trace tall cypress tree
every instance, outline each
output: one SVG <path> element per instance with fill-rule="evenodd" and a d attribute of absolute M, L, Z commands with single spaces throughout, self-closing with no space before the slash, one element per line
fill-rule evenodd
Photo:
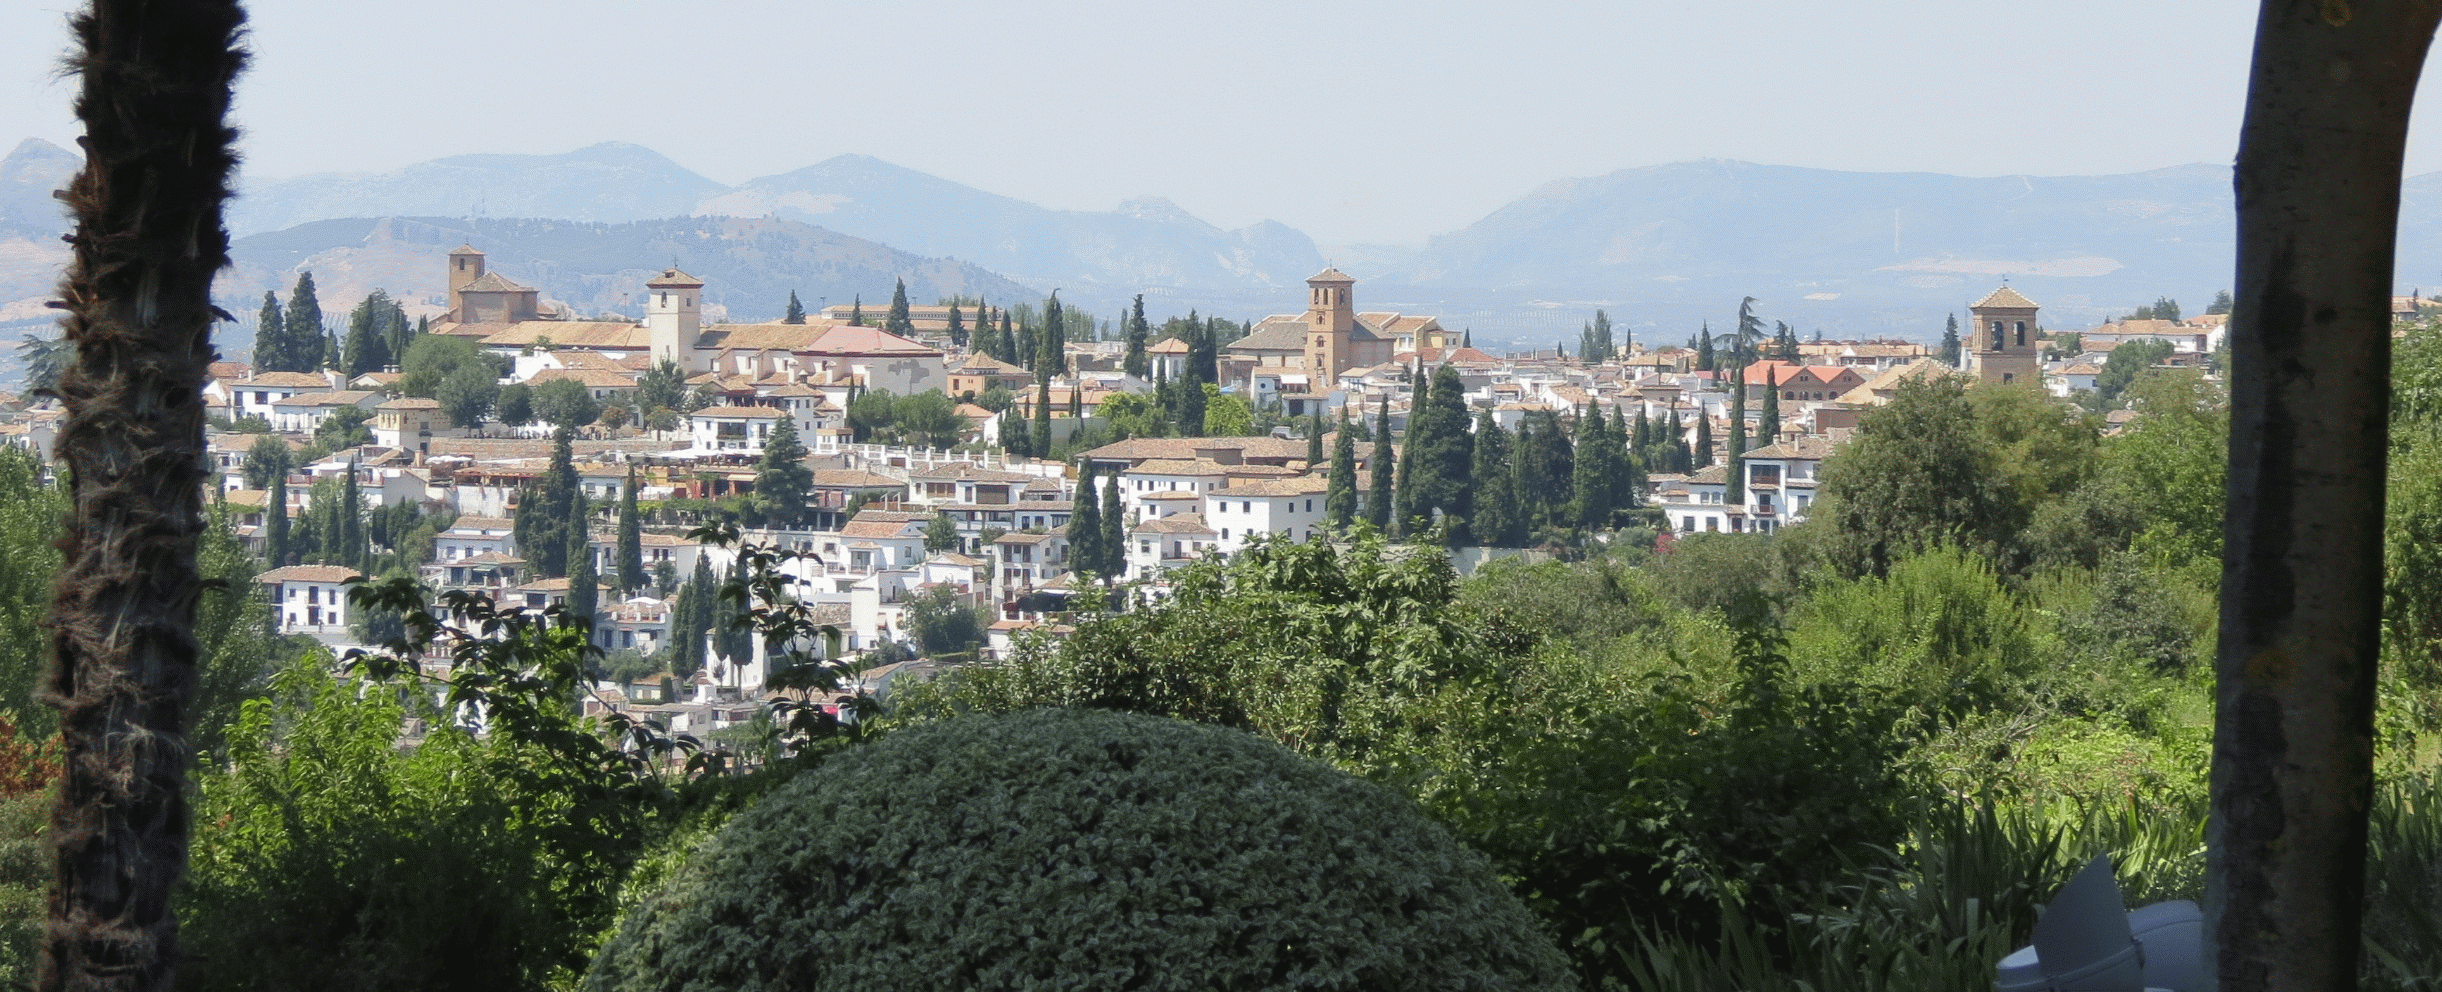
<path fill-rule="evenodd" d="M 1033 458 L 1049 458 L 1052 451 L 1051 428 L 1050 375 L 1049 371 L 1037 371 L 1038 386 L 1034 412 L 1033 430 L 1029 445 Z"/>
<path fill-rule="evenodd" d="M 267 289 L 258 316 L 258 325 L 252 358 L 253 369 L 258 373 L 272 371 L 297 371 L 290 367 L 285 329 L 285 313 L 275 294 Z"/>
<path fill-rule="evenodd" d="M 792 289 L 790 293 L 782 323 L 793 325 L 803 325 L 806 321 L 806 313 L 796 292 Z"/>
<path fill-rule="evenodd" d="M 1955 368 L 1959 365 L 1961 349 L 1961 340 L 1957 315 L 1954 313 L 1946 315 L 1946 327 L 1940 342 L 1939 359 L 1944 365 Z"/>
<path fill-rule="evenodd" d="M 861 294 L 855 294 L 853 298 L 852 307 L 849 323 L 853 326 L 864 326 L 865 322 L 861 306 Z"/>
<path fill-rule="evenodd" d="M 1357 502 L 1354 435 L 1343 410 L 1340 428 L 1334 440 L 1332 465 L 1328 478 L 1326 498 L 1326 524 L 1332 532 L 1345 531 L 1354 520 Z"/>
<path fill-rule="evenodd" d="M 1318 404 L 1311 413 L 1307 429 L 1307 446 L 1306 459 L 1309 471 L 1315 466 L 1320 464 L 1323 456 L 1322 439 L 1323 432 L 1322 425 L 1321 409 Z"/>
<path fill-rule="evenodd" d="M 1522 543 L 1525 531 L 1514 489 L 1514 459 L 1507 432 L 1496 423 L 1490 411 L 1483 411 L 1477 421 L 1471 458 L 1471 474 L 1477 488 L 1473 501 L 1473 515 L 1467 520 L 1469 533 L 1476 544 L 1496 547 L 1516 547 Z"/>
<path fill-rule="evenodd" d="M 622 594 L 631 594 L 647 583 L 641 548 L 640 522 L 637 501 L 637 477 L 632 462 L 628 467 L 620 498 L 618 516 L 616 584 Z"/>
<path fill-rule="evenodd" d="M 910 308 L 903 279 L 895 279 L 893 297 L 885 318 L 884 330 L 888 333 L 904 337 L 913 337 L 914 331 L 910 314 Z"/>
<path fill-rule="evenodd" d="M 1715 463 L 1715 449 L 1711 434 L 1710 417 L 1699 408 L 1691 469 L 1709 467 Z"/>
<path fill-rule="evenodd" d="M 1126 374 L 1142 378 L 1149 376 L 1149 360 L 1146 350 L 1148 343 L 1149 329 L 1144 313 L 1143 294 L 1136 294 L 1127 322 L 1124 336 L 1126 345 L 1123 360 L 1123 370 Z"/>
<path fill-rule="evenodd" d="M 1104 557 L 1100 544 L 1103 534 L 1098 490 L 1095 484 L 1095 466 L 1092 458 L 1084 458 L 1080 467 L 1080 475 L 1067 532 L 1071 570 L 1083 574 L 1101 574 Z"/>
<path fill-rule="evenodd" d="M 1124 577 L 1127 567 L 1127 544 L 1125 510 L 1119 487 L 1119 476 L 1115 473 L 1105 477 L 1100 510 L 1102 531 L 1100 546 L 1103 562 L 1102 574 L 1107 578 Z"/>
<path fill-rule="evenodd" d="M 1726 453 L 1725 504 L 1736 505 L 1744 503 L 1743 457 L 1745 446 L 1744 384 L 1742 376 L 1733 386 L 1731 394 L 1732 403 L 1729 427 L 1730 434 Z"/>
<path fill-rule="evenodd" d="M 1370 467 L 1371 483 L 1366 506 L 1366 520 L 1378 530 L 1389 532 L 1394 508 L 1393 480 L 1395 476 L 1395 457 L 1391 442 L 1391 432 L 1387 411 L 1387 395 L 1379 400 L 1377 427 Z"/>
<path fill-rule="evenodd" d="M 681 611 L 673 617 L 676 627 L 672 633 L 674 654 L 672 671 L 681 676 L 691 676 L 704 667 L 707 653 L 707 637 L 714 619 L 718 597 L 718 581 L 710 567 L 710 555 L 699 549 L 691 576 L 683 588 L 679 604 Z"/>
<path fill-rule="evenodd" d="M 1777 441 L 1781 425 L 1781 415 L 1779 407 L 1779 390 L 1777 384 L 1766 386 L 1759 407 L 1757 446 L 1768 445 Z M 1766 379 L 1768 383 L 1775 377 L 1771 370 L 1767 370 Z"/>
<path fill-rule="evenodd" d="M 364 510 L 356 460 L 352 457 L 347 464 L 345 477 L 341 487 L 341 497 L 332 538 L 336 545 L 332 553 L 338 564 L 363 571 L 369 549 L 364 530 Z"/>
<path fill-rule="evenodd" d="M 1615 444 L 1598 407 L 1589 402 L 1576 427 L 1574 499 L 1577 510 L 1576 524 L 1590 528 L 1608 527 L 1619 495 L 1612 490 L 1619 474 L 1617 462 L 1624 454 Z"/>
<path fill-rule="evenodd" d="M 265 536 L 266 563 L 270 568 L 277 568 L 288 564 L 290 555 L 289 545 L 290 525 L 287 509 L 288 486 L 284 472 L 281 477 L 272 481 L 267 493 Z"/>
<path fill-rule="evenodd" d="M 569 543 L 564 554 L 570 563 L 568 578 L 569 583 L 564 612 L 564 620 L 572 625 L 581 623 L 591 639 L 592 624 L 599 611 L 599 585 L 594 553 L 590 544 L 590 531 L 586 518 L 589 514 L 588 502 L 581 491 L 577 497 L 575 506 L 578 516 L 568 535 Z"/>
<path fill-rule="evenodd" d="M 287 346 L 285 356 L 290 364 L 298 367 L 289 370 L 311 372 L 320 370 L 330 356 L 326 356 L 327 331 L 319 304 L 311 270 L 301 273 L 291 295 L 284 317 L 284 336 Z"/>
<path fill-rule="evenodd" d="M 741 556 L 733 560 L 729 574 L 723 584 L 719 610 L 713 633 L 733 673 L 738 666 L 751 662 L 754 648 L 754 631 L 750 624 L 740 622 L 746 615 L 750 606 Z"/>
<path fill-rule="evenodd" d="M 947 335 L 955 347 L 967 347 L 968 339 L 960 306 L 954 300 L 950 306 L 947 321 Z"/>
<path fill-rule="evenodd" d="M 999 312 L 997 343 L 1002 350 L 994 356 L 1002 361 L 1015 365 L 1022 361 L 1018 356 L 1017 341 L 1012 329 L 1012 316 L 1005 306 Z"/>
<path fill-rule="evenodd" d="M 564 427 L 555 432 L 553 454 L 546 472 L 527 486 L 521 497 L 515 522 L 514 538 L 530 569 L 541 577 L 554 578 L 567 575 L 567 530 L 572 526 L 581 526 L 572 515 L 581 483 L 573 466 L 573 432 Z"/>
<path fill-rule="evenodd" d="M 1064 374 L 1068 371 L 1065 356 L 1065 312 L 1055 290 L 1046 301 L 1043 318 L 1043 329 L 1037 336 L 1037 347 L 1042 350 L 1037 365 L 1047 376 Z"/>
<path fill-rule="evenodd" d="M 1455 369 L 1445 364 L 1428 376 L 1429 386 L 1412 412 L 1405 460 L 1407 473 L 1402 482 L 1409 495 L 1402 499 L 1402 514 L 1409 519 L 1443 516 L 1458 521 L 1451 537 L 1463 537 L 1464 521 L 1472 515 L 1471 456 L 1475 441 L 1469 435 L 1470 420 L 1465 406 L 1464 387 Z"/>

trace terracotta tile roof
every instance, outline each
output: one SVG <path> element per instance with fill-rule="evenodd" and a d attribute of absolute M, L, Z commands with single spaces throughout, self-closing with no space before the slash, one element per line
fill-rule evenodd
<path fill-rule="evenodd" d="M 301 372 L 266 372 L 233 384 L 239 388 L 285 388 L 312 387 L 328 390 L 330 381 L 320 374 Z"/>
<path fill-rule="evenodd" d="M 1334 267 L 1328 267 L 1305 280 L 1310 283 L 1320 282 L 1343 283 L 1353 283 L 1356 279 L 1341 272 Z"/>
<path fill-rule="evenodd" d="M 576 381 L 588 388 L 636 388 L 637 382 L 633 375 L 604 368 L 579 367 L 546 369 L 538 371 L 525 381 L 530 385 L 537 385 L 564 380 Z"/>
<path fill-rule="evenodd" d="M 338 583 L 363 574 L 354 569 L 335 565 L 292 565 L 263 572 L 257 578 L 257 583 L 300 582 L 319 582 Z"/>
<path fill-rule="evenodd" d="M 2005 284 L 1974 304 L 1970 308 L 2016 308 L 2033 309 L 2039 306 Z"/>
<path fill-rule="evenodd" d="M 501 276 L 498 272 L 488 272 L 464 286 L 462 291 L 483 292 L 517 292 L 534 291 L 532 287 L 527 287 Z"/>
<path fill-rule="evenodd" d="M 1227 498 L 1256 497 L 1302 496 L 1326 492 L 1329 487 L 1327 478 L 1314 476 L 1243 482 L 1209 492 L 1208 496 Z"/>
<path fill-rule="evenodd" d="M 1192 352 L 1192 347 L 1182 340 L 1176 337 L 1168 337 L 1148 347 L 1148 354 L 1162 355 L 1177 354 L 1183 355 Z"/>
<path fill-rule="evenodd" d="M 649 288 L 701 288 L 704 284 L 701 280 L 691 276 L 672 266 L 646 283 Z"/>
<path fill-rule="evenodd" d="M 646 350 L 650 346 L 649 331 L 642 325 L 622 322 L 534 320 L 498 325 L 501 329 L 482 336 L 479 343 L 492 348 L 526 347 L 548 342 L 551 346 L 578 349 Z"/>
<path fill-rule="evenodd" d="M 1183 513 L 1141 521 L 1129 530 L 1135 533 L 1210 534 L 1216 533 L 1199 513 Z"/>

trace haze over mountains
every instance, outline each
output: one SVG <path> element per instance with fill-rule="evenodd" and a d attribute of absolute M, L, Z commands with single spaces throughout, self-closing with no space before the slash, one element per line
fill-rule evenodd
<path fill-rule="evenodd" d="M 1434 313 L 1491 344 L 1566 341 L 1598 305 L 1644 340 L 1683 341 L 1702 320 L 1725 321 L 1750 294 L 1766 317 L 1829 335 L 1938 336 L 1944 316 L 2004 280 L 2044 305 L 2047 325 L 2082 326 L 2169 294 L 2196 309 L 2229 283 L 2234 240 L 2227 167 L 2187 166 L 2121 176 L 1969 178 L 1928 174 L 1867 174 L 1723 161 L 1678 163 L 1553 182 L 1466 227 L 1413 247 L 1323 246 L 1275 221 L 1224 231 L 1155 196 L 1129 200 L 1106 212 L 1051 210 L 854 154 L 730 187 L 695 174 L 646 147 L 605 143 L 559 155 L 473 155 L 434 160 L 375 175 L 317 175 L 247 185 L 230 211 L 239 265 L 224 279 L 223 300 L 244 307 L 311 267 L 333 308 L 377 284 L 406 299 L 438 298 L 440 255 L 465 240 L 494 254 L 493 268 L 590 313 L 619 310 L 642 276 L 674 261 L 710 282 L 706 295 L 738 320 L 775 317 L 793 288 L 809 306 L 862 294 L 869 306 L 885 303 L 895 274 L 919 301 L 958 291 L 1003 300 L 1037 297 L 1057 286 L 1071 303 L 1108 315 L 1140 291 L 1157 317 L 1194 308 L 1240 318 L 1297 308 L 1303 277 L 1330 262 L 1357 276 L 1360 307 Z M 57 210 L 46 194 L 75 168 L 74 154 L 31 140 L 0 162 L 0 305 L 46 295 L 59 259 Z M 2412 178 L 2405 188 L 2400 286 L 2442 286 L 2442 173 Z"/>

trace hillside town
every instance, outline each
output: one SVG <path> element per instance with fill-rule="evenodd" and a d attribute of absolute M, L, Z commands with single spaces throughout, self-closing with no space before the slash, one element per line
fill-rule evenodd
<path fill-rule="evenodd" d="M 340 652 L 372 641 L 348 591 L 378 559 L 432 593 L 480 592 L 503 604 L 589 612 L 596 646 L 612 658 L 596 698 L 704 731 L 753 718 L 769 664 L 759 643 L 722 636 L 681 606 L 683 587 L 736 578 L 737 549 L 691 540 L 695 528 L 733 518 L 743 544 L 792 551 L 793 594 L 842 635 L 831 650 L 871 661 L 872 689 L 916 658 L 910 606 L 928 599 L 987 617 L 972 656 L 1001 657 L 1022 637 L 1060 635 L 1070 596 L 1118 583 L 1158 598 L 1172 569 L 1264 539 L 1309 540 L 1359 520 L 1393 523 L 1376 490 L 1353 485 L 1335 523 L 1334 461 L 1352 453 L 1341 479 L 1369 479 L 1377 459 L 1404 460 L 1427 381 L 1455 381 L 1466 416 L 1509 434 L 1608 423 L 1636 456 L 1628 493 L 1608 497 L 1661 540 L 1696 533 L 1770 533 L 1806 518 L 1821 471 L 1869 410 L 1909 379 L 1953 374 L 1991 383 L 2035 383 L 2062 400 L 2091 396 L 2113 351 L 2139 345 L 2150 364 L 2204 365 L 2221 344 L 2226 314 L 2140 316 L 2065 335 L 2044 333 L 2038 304 L 2004 285 L 1974 303 L 1946 358 L 1927 345 L 1894 341 L 1807 341 L 1724 337 L 1722 356 L 1757 355 L 1737 368 L 1714 360 L 1713 340 L 1616 346 L 1605 314 L 1577 349 L 1493 356 L 1432 316 L 1359 310 L 1353 277 L 1331 268 L 1309 277 L 1303 310 L 1267 316 L 1227 342 L 1149 336 L 1139 303 L 1136 341 L 1067 339 L 1020 354 L 1010 309 L 895 301 L 886 319 L 854 303 L 765 323 L 706 322 L 700 280 L 672 267 L 642 283 L 642 318 L 578 320 L 465 245 L 447 255 L 447 313 L 395 341 L 395 358 L 440 352 L 476 357 L 476 404 L 395 361 L 350 376 L 335 334 L 318 369 L 280 371 L 231 360 L 211 367 L 213 502 L 228 506 L 236 532 L 275 565 L 261 575 L 280 633 L 310 636 Z M 1242 412 L 1237 436 L 1111 436 L 1175 383 L 1195 383 Z M 537 499 L 556 474 L 574 482 L 583 550 L 529 548 Z M 854 414 L 871 396 L 926 397 L 933 424 L 884 437 Z M 289 525 L 337 512 L 387 523 L 352 533 L 356 548 L 294 546 Z M 0 436 L 48 457 L 59 413 L 39 403 L 0 427 Z M 1473 558 L 1565 550 L 1477 534 Z M 1090 443 L 1056 460 L 1023 453 L 1042 441 Z M 779 478 L 797 492 L 755 492 Z"/>

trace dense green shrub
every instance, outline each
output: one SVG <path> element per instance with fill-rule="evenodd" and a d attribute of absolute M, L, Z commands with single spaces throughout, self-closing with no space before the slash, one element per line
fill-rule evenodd
<path fill-rule="evenodd" d="M 631 915 L 594 964 L 587 986 L 603 992 L 655 989 L 1057 988 L 1062 989 L 1561 989 L 1569 986 L 1566 962 L 1484 864 L 1404 798 L 1243 733 L 1140 715 L 1076 709 L 951 720 L 895 733 L 777 791 L 717 835 L 664 889 Z"/>

